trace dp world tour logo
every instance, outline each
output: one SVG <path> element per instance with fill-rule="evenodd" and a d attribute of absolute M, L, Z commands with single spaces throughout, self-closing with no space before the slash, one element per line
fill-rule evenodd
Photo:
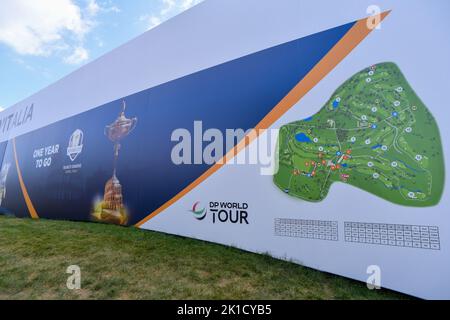
<path fill-rule="evenodd" d="M 208 220 L 214 224 L 219 223 L 227 223 L 245 225 L 249 225 L 248 214 L 248 203 L 228 202 L 209 202 L 208 208 L 200 205 L 200 200 L 194 204 L 190 211 L 196 219 L 200 221 L 205 219 L 208 213 Z"/>
<path fill-rule="evenodd" d="M 201 208 L 200 206 L 200 202 L 196 202 L 193 206 L 191 211 L 190 209 L 190 211 L 197 220 L 202 220 L 206 217 L 207 211 L 207 209 L 205 208 Z"/>

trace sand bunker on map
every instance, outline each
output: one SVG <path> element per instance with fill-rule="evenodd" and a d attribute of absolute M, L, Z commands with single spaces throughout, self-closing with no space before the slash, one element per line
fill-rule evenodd
<path fill-rule="evenodd" d="M 438 127 L 434 118 L 410 86 L 397 66 L 392 63 L 383 63 L 368 68 L 358 73 L 344 83 L 318 113 L 307 119 L 285 125 L 280 130 L 278 145 L 279 171 L 274 177 L 275 184 L 287 194 L 309 201 L 321 201 L 326 197 L 333 182 L 341 182 L 349 184 L 374 194 L 386 200 L 402 205 L 422 207 L 435 205 L 440 201 L 444 185 L 444 164 L 442 146 Z"/>

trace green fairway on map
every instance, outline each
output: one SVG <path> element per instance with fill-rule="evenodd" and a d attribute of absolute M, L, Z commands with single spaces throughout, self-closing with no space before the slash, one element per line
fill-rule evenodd
<path fill-rule="evenodd" d="M 397 66 L 392 63 L 382 63 L 363 70 L 345 82 L 318 113 L 307 119 L 285 125 L 280 130 L 278 145 L 279 171 L 274 177 L 274 183 L 287 194 L 309 201 L 321 201 L 326 197 L 333 182 L 343 182 L 357 187 L 394 203 L 409 206 L 423 207 L 437 205 L 443 192 L 445 171 L 442 148 L 438 126 L 432 115 L 413 90 Z"/>

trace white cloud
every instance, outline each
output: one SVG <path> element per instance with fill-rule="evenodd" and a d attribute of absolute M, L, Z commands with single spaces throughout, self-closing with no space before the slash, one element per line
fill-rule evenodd
<path fill-rule="evenodd" d="M 70 63 L 80 63 L 88 59 L 89 54 L 83 44 L 86 36 L 96 24 L 95 17 L 101 12 L 121 12 L 116 6 L 102 7 L 96 0 L 84 0 L 85 7 L 81 7 L 73 0 L 2 0 L 0 14 L 0 41 L 13 49 L 20 55 L 49 56 L 56 54 L 63 57 L 63 61 Z"/>
<path fill-rule="evenodd" d="M 85 48 L 81 47 L 76 47 L 71 55 L 70 55 L 65 58 L 64 57 L 64 62 L 68 64 L 79 64 L 89 59 L 89 53 Z"/>
<path fill-rule="evenodd" d="M 95 0 L 86 0 L 87 2 L 86 10 L 87 14 L 91 16 L 95 16 L 100 13 L 107 13 L 111 12 L 116 13 L 120 13 L 121 11 L 117 6 L 113 5 L 109 2 L 103 2 L 100 4 Z"/>
<path fill-rule="evenodd" d="M 94 16 L 98 14 L 101 9 L 101 8 L 95 0 L 89 0 L 86 9 L 87 13 L 91 16 Z"/>
<path fill-rule="evenodd" d="M 179 5 L 181 5 L 180 3 L 176 3 L 180 1 L 172 0 L 162 0 L 164 6 L 163 7 L 160 12 L 161 16 L 165 16 L 169 14 L 173 11 L 176 10 Z"/>
<path fill-rule="evenodd" d="M 203 1 L 204 0 L 160 0 L 161 5 L 161 9 L 157 13 L 144 15 L 139 18 L 140 21 L 145 21 L 147 24 L 147 28 L 151 29 L 157 26 L 166 20 L 182 12 Z"/>
<path fill-rule="evenodd" d="M 103 8 L 103 11 L 108 12 L 120 13 L 121 12 L 120 8 L 119 8 L 116 6 L 110 6 L 112 7 Z"/>
<path fill-rule="evenodd" d="M 4 107 L 0 106 L 0 112 L 4 111 L 6 109 Z"/>
<path fill-rule="evenodd" d="M 186 10 L 195 5 L 201 2 L 203 0 L 185 0 L 181 1 L 181 6 L 182 10 Z"/>
<path fill-rule="evenodd" d="M 0 15 L 0 41 L 11 47 L 20 54 L 27 55 L 48 56 L 65 45 L 64 40 L 64 34 L 66 33 L 79 39 L 83 38 L 90 28 L 90 23 L 82 18 L 81 9 L 70 0 L 42 0 L 38 1 L 26 0 L 3 0 Z"/>
<path fill-rule="evenodd" d="M 151 18 L 150 16 L 148 20 L 149 22 L 149 29 L 151 29 L 161 24 L 162 22 L 161 18 L 156 16 L 151 16 Z"/>

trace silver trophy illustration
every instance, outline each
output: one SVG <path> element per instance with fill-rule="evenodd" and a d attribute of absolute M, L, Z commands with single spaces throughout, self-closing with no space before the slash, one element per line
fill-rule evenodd
<path fill-rule="evenodd" d="M 126 106 L 126 102 L 123 100 L 123 108 L 117 119 L 112 124 L 105 126 L 105 134 L 114 145 L 113 171 L 113 175 L 107 182 L 105 186 L 105 191 L 103 200 L 101 204 L 97 205 L 93 214 L 94 218 L 100 221 L 110 223 L 123 225 L 127 223 L 128 219 L 128 215 L 124 207 L 123 202 L 122 187 L 118 178 L 117 177 L 117 166 L 122 140 L 134 130 L 137 124 L 137 117 L 129 119 L 125 116 Z"/>

